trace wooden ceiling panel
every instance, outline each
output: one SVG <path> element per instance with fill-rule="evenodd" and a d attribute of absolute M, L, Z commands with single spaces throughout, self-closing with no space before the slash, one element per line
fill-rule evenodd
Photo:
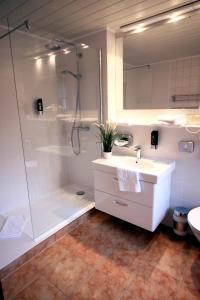
<path fill-rule="evenodd" d="M 114 30 L 118 30 L 120 26 L 125 24 L 142 18 L 147 17 L 184 3 L 189 3 L 192 1 L 186 0 L 106 0 L 14 0 L 0 0 L 0 16 L 8 16 L 10 24 L 14 26 L 28 18 L 32 27 L 31 32 L 45 37 L 60 36 L 67 38 L 74 38 L 108 27 Z"/>

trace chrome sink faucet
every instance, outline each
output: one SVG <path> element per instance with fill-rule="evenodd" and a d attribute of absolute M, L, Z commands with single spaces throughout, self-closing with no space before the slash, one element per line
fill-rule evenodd
<path fill-rule="evenodd" d="M 135 146 L 134 150 L 136 153 L 136 159 L 137 157 L 136 162 L 137 164 L 140 158 L 141 160 L 141 146 Z"/>

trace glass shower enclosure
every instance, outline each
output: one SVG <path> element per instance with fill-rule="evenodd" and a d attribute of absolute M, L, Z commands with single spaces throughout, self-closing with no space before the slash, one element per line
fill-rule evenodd
<path fill-rule="evenodd" d="M 17 102 L 19 109 L 19 117 L 21 129 L 24 158 L 32 228 L 32 236 L 34 240 L 43 239 L 64 226 L 94 206 L 93 198 L 92 173 L 90 165 L 91 161 L 101 155 L 100 145 L 96 143 L 96 129 L 94 123 L 100 119 L 100 88 L 99 84 L 100 52 L 95 49 L 74 45 L 63 47 L 57 49 L 48 40 L 21 32 L 16 32 L 11 35 L 11 43 Z M 26 209 L 23 205 L 17 208 L 17 213 L 24 215 Z M 25 228 L 26 234 L 31 234 L 29 228 Z"/>

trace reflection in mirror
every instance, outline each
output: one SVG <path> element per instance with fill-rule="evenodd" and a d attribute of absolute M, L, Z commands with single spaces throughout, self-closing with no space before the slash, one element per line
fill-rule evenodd
<path fill-rule="evenodd" d="M 172 23 L 168 23 L 148 29 L 142 32 L 130 35 L 124 38 L 123 46 L 124 54 L 124 68 L 123 77 L 124 81 L 123 88 L 124 99 L 123 104 L 123 109 L 142 109 L 199 108 L 200 100 L 200 13 L 196 13 L 190 17 Z"/>

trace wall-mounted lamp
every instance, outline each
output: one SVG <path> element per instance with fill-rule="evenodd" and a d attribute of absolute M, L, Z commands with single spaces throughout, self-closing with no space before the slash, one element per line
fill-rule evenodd
<path fill-rule="evenodd" d="M 120 32 L 123 33 L 133 34 L 142 32 L 149 28 L 152 28 L 153 26 L 157 26 L 161 25 L 165 23 L 173 23 L 181 20 L 191 16 L 191 15 L 199 10 L 200 10 L 200 0 L 196 0 L 191 3 L 186 4 L 178 7 L 174 9 L 171 9 L 166 11 L 144 19 L 124 25 L 120 27 Z"/>

